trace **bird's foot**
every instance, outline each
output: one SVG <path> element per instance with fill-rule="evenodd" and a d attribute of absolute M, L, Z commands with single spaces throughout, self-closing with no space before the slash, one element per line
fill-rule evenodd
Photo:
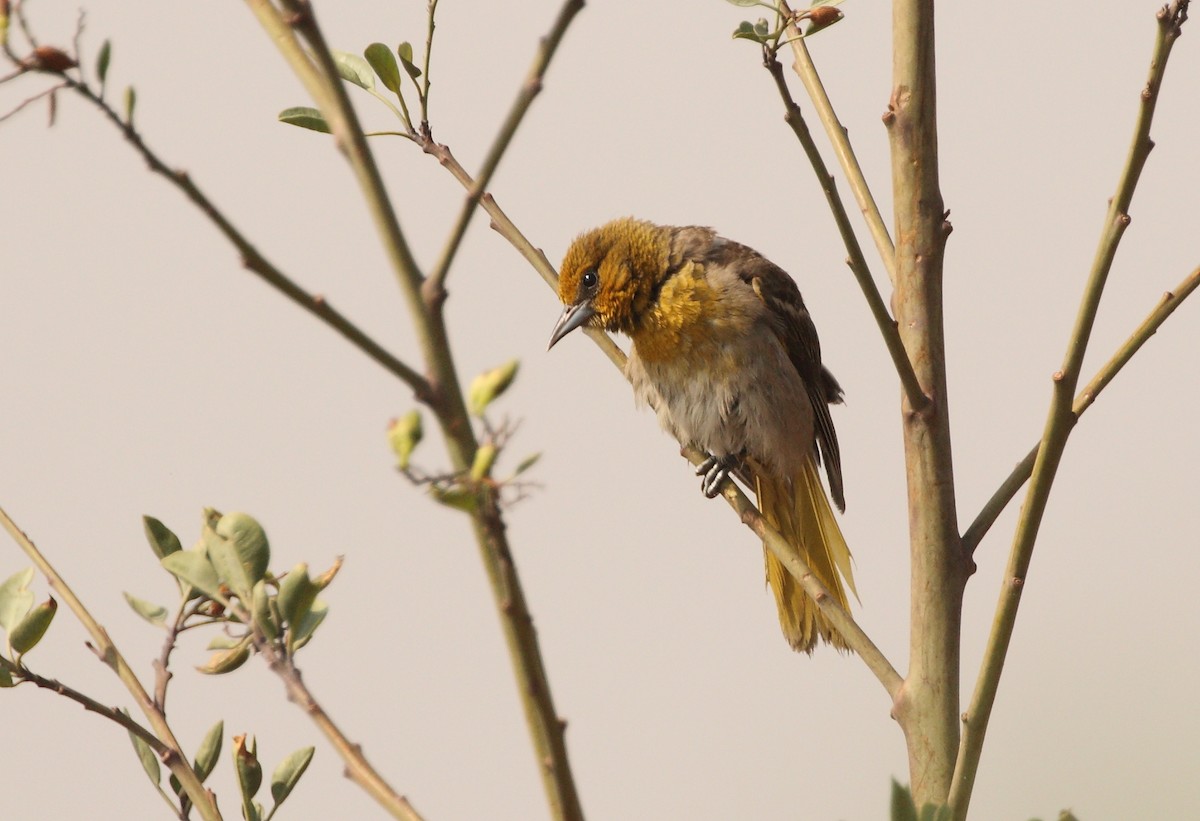
<path fill-rule="evenodd" d="M 718 457 L 710 454 L 696 469 L 696 476 L 702 476 L 701 489 L 706 497 L 713 498 L 719 494 L 721 486 L 724 482 L 739 465 L 738 459 L 734 456 Z"/>

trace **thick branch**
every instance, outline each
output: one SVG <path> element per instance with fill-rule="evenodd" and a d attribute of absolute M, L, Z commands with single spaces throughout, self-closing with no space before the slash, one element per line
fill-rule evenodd
<path fill-rule="evenodd" d="M 893 89 L 885 122 L 889 129 L 895 209 L 896 265 L 894 305 L 902 339 L 930 405 L 916 410 L 905 400 L 902 405 L 907 473 L 911 565 L 910 666 L 896 715 L 906 735 L 913 795 L 918 806 L 943 804 L 949 791 L 958 736 L 959 659 L 962 596 L 967 570 L 959 538 L 955 500 L 944 343 L 942 277 L 944 244 L 949 231 L 939 185 L 933 0 L 896 0 L 893 5 Z"/>
<path fill-rule="evenodd" d="M 1055 475 L 1076 417 L 1072 406 L 1083 360 L 1107 277 L 1121 238 L 1130 221 L 1128 211 L 1136 185 L 1153 144 L 1148 134 L 1169 55 L 1187 16 L 1188 0 L 1179 0 L 1160 11 L 1148 82 L 1143 90 L 1131 147 L 1107 214 L 1061 370 L 1054 375 L 1054 389 L 1045 429 L 1017 526 L 984 659 L 968 710 L 963 716 L 963 731 L 949 800 L 956 820 L 966 817 L 986 731 L 1010 641 L 1033 550 Z"/>

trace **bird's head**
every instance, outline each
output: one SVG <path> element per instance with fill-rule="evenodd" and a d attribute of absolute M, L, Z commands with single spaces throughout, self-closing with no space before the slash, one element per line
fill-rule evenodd
<path fill-rule="evenodd" d="M 566 306 L 552 333 L 550 347 L 577 327 L 586 326 L 627 333 L 632 332 L 651 303 L 657 286 L 668 269 L 669 251 L 668 230 L 649 222 L 624 217 L 578 236 L 568 249 L 560 270 L 559 297 Z"/>

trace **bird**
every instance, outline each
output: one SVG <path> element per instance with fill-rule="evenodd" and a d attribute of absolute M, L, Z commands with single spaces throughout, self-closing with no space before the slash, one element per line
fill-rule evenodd
<path fill-rule="evenodd" d="M 822 362 L 817 330 L 793 278 L 758 252 L 697 225 L 676 228 L 626 216 L 583 233 L 571 242 L 560 268 L 558 294 L 565 306 L 550 336 L 550 349 L 576 328 L 589 327 L 625 334 L 632 340 L 624 371 L 639 402 L 654 408 L 661 426 L 683 445 L 695 447 L 708 455 L 697 471 L 705 496 L 716 497 L 731 476 L 753 488 L 763 517 L 789 541 L 839 604 L 848 609 L 847 591 L 855 594 L 850 552 L 829 501 L 845 512 L 841 454 L 829 407 L 843 401 L 843 389 Z M 794 650 L 811 654 L 819 640 L 846 651 L 846 642 L 776 557 L 764 547 L 766 582 L 773 592 L 783 634 Z M 829 485 L 827 496 L 817 470 L 822 462 Z"/>

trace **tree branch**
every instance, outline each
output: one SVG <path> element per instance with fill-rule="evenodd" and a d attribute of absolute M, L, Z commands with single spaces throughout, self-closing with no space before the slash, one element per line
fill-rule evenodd
<path fill-rule="evenodd" d="M 1032 475 L 1013 540 L 996 611 L 980 671 L 968 710 L 962 717 L 963 732 L 958 751 L 950 803 L 956 821 L 966 818 L 986 731 L 1003 668 L 1033 550 L 1055 475 L 1076 417 L 1072 406 L 1083 360 L 1107 277 L 1121 238 L 1130 221 L 1128 211 L 1137 182 L 1153 144 L 1148 135 L 1170 52 L 1187 17 L 1188 0 L 1178 0 L 1157 13 L 1158 24 L 1148 80 L 1143 90 L 1131 147 L 1107 214 L 1097 251 L 1068 344 L 1062 369 L 1054 375 L 1054 390 L 1041 444 L 1032 469 Z"/>
<path fill-rule="evenodd" d="M 806 44 L 794 21 L 794 15 L 787 3 L 781 0 L 780 8 L 791 22 L 786 31 L 794 56 L 793 69 L 799 77 L 815 107 L 819 117 L 871 233 L 890 280 L 894 287 L 896 280 L 895 247 L 848 138 L 848 133 L 839 120 L 821 81 Z"/>
<path fill-rule="evenodd" d="M 929 399 L 923 392 L 900 337 L 895 320 L 889 312 L 874 281 L 837 189 L 835 182 L 817 148 L 799 107 L 793 99 L 785 81 L 781 65 L 770 50 L 764 47 L 764 65 L 772 76 L 786 110 L 785 119 L 799 140 L 811 164 L 824 193 L 849 255 L 847 262 L 861 289 L 890 354 L 910 406 L 919 412 L 928 405 Z"/>
<path fill-rule="evenodd" d="M 549 33 L 541 39 L 535 59 L 507 116 L 492 144 L 477 175 L 469 187 L 458 218 L 450 234 L 441 257 L 424 284 L 425 301 L 432 306 L 440 306 L 445 300 L 444 282 L 469 225 L 499 163 L 510 144 L 517 129 L 535 98 L 542 89 L 544 76 L 568 26 L 584 5 L 583 0 L 568 0 L 560 9 L 559 15 Z"/>
<path fill-rule="evenodd" d="M 894 306 L 901 336 L 930 405 L 923 409 L 914 408 L 904 399 L 902 409 L 907 476 L 911 566 L 910 666 L 895 714 L 906 736 L 912 791 L 917 806 L 943 804 L 949 791 L 958 736 L 959 663 L 962 597 L 967 573 L 967 557 L 961 549 L 957 520 L 945 361 L 942 278 L 945 242 L 950 230 L 939 186 L 934 21 L 934 0 L 895 0 L 893 7 L 893 86 L 885 122 L 889 134 L 895 207 L 896 265 Z"/>
<path fill-rule="evenodd" d="M 1079 418 L 1093 403 L 1103 390 L 1176 309 L 1200 284 L 1200 266 L 1189 274 L 1173 289 L 1164 293 L 1158 304 L 1075 398 L 1072 408 L 1071 426 L 1077 423 Z M 1030 476 L 1041 444 L 1039 441 L 1022 459 L 989 500 L 963 535 L 963 550 L 973 552 L 1003 510 Z"/>

